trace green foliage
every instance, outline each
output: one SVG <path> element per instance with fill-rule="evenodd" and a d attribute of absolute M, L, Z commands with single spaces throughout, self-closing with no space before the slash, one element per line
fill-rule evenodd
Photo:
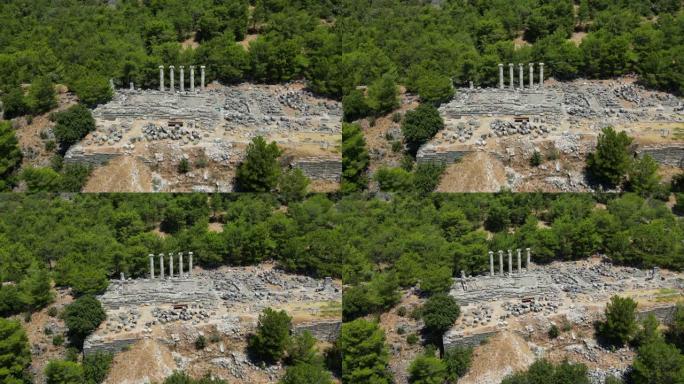
<path fill-rule="evenodd" d="M 428 299 L 424 305 L 421 312 L 425 326 L 428 331 L 437 335 L 441 338 L 442 334 L 452 327 L 454 323 L 460 314 L 460 308 L 455 299 L 447 294 L 436 294 Z"/>
<path fill-rule="evenodd" d="M 635 345 L 639 346 L 663 339 L 663 337 L 659 330 L 659 323 L 657 319 L 654 314 L 650 314 L 641 322 L 641 326 L 635 335 L 632 341 Z"/>
<path fill-rule="evenodd" d="M 378 182 L 380 190 L 390 192 L 410 192 L 413 188 L 413 175 L 401 168 L 392 168 L 382 167 L 375 172 L 374 180 Z"/>
<path fill-rule="evenodd" d="M 596 151 L 588 155 L 587 162 L 587 170 L 592 177 L 598 182 L 611 186 L 619 186 L 623 181 L 629 169 L 631 156 L 629 150 L 632 140 L 623 132 L 617 133 L 611 126 L 603 129 L 599 136 Z"/>
<path fill-rule="evenodd" d="M 42 77 L 36 77 L 31 84 L 26 100 L 30 109 L 33 114 L 41 114 L 49 111 L 52 109 L 57 107 L 57 100 L 54 86 L 51 80 L 46 77 L 40 76 Z"/>
<path fill-rule="evenodd" d="M 365 117 L 369 115 L 371 111 L 368 105 L 363 90 L 353 90 L 342 98 L 343 116 L 345 122 L 351 122 Z"/>
<path fill-rule="evenodd" d="M 228 384 L 228 382 L 220 379 L 213 379 L 208 375 L 200 379 L 194 379 L 189 376 L 183 372 L 176 371 L 172 375 L 167 377 L 163 382 L 163 384 Z"/>
<path fill-rule="evenodd" d="M 177 167 L 178 173 L 183 174 L 184 174 L 190 171 L 190 165 L 189 161 L 185 158 L 182 158 L 179 162 L 178 166 Z"/>
<path fill-rule="evenodd" d="M 426 355 L 420 355 L 413 361 L 409 367 L 409 383 L 414 384 L 442 384 L 445 380 L 447 376 L 447 368 L 445 363 L 437 357 Z"/>
<path fill-rule="evenodd" d="M 342 123 L 342 179 L 341 192 L 347 193 L 364 189 L 367 183 L 366 173 L 370 160 L 363 133 L 358 125 Z"/>
<path fill-rule="evenodd" d="M 279 382 L 279 384 L 332 384 L 332 378 L 330 374 L 320 364 L 301 363 L 287 367 L 284 377 Z"/>
<path fill-rule="evenodd" d="M 202 350 L 206 347 L 207 343 L 206 339 L 203 335 L 199 335 L 195 340 L 195 348 L 198 350 Z"/>
<path fill-rule="evenodd" d="M 54 360 L 49 362 L 45 369 L 46 380 L 47 384 L 83 384 L 83 369 L 81 365 L 75 362 L 58 360 Z"/>
<path fill-rule="evenodd" d="M 104 352 L 96 352 L 94 353 L 90 353 L 84 357 L 82 363 L 84 380 L 85 384 L 100 384 L 105 380 L 109 372 L 113 358 L 112 354 Z"/>
<path fill-rule="evenodd" d="M 433 72 L 426 73 L 423 73 L 416 81 L 415 87 L 419 95 L 422 102 L 437 105 L 449 101 L 454 95 L 455 91 L 452 83 L 452 79 L 448 76 Z"/>
<path fill-rule="evenodd" d="M 426 194 L 434 191 L 439 184 L 442 175 L 445 169 L 444 165 L 440 163 L 419 163 L 415 169 L 413 176 L 414 190 L 421 194 Z"/>
<path fill-rule="evenodd" d="M 28 192 L 34 193 L 37 192 L 56 192 L 60 190 L 61 182 L 61 177 L 59 173 L 50 168 L 37 168 L 29 167 L 22 170 L 20 174 L 20 179 L 24 181 L 26 184 Z"/>
<path fill-rule="evenodd" d="M 394 79 L 388 75 L 384 75 L 369 85 L 367 93 L 367 104 L 371 111 L 377 116 L 384 115 L 396 109 L 400 106 L 399 96 L 398 98 L 399 91 Z"/>
<path fill-rule="evenodd" d="M 678 303 L 676 307 L 675 311 L 673 315 L 672 321 L 669 325 L 666 333 L 667 341 L 678 347 L 684 354 L 684 304 Z"/>
<path fill-rule="evenodd" d="M 292 202 L 302 201 L 306 196 L 308 187 L 310 183 L 309 179 L 300 168 L 291 168 L 281 174 L 278 183 L 278 192 L 280 199 L 284 204 L 288 204 Z"/>
<path fill-rule="evenodd" d="M 444 127 L 444 123 L 436 108 L 427 104 L 422 104 L 414 110 L 406 112 L 401 128 L 402 132 L 411 152 L 415 154 L 419 146 L 431 139 L 436 133 Z"/>
<path fill-rule="evenodd" d="M 0 381 L 4 383 L 18 384 L 24 382 L 28 382 L 27 377 L 27 370 L 31 362 L 31 355 L 29 347 L 28 339 L 25 332 L 18 321 L 9 320 L 0 318 Z"/>
<path fill-rule="evenodd" d="M 580 384 L 589 384 L 590 381 L 587 375 L 587 368 L 584 364 L 578 363 L 579 364 L 570 363 L 566 361 L 556 365 L 546 360 L 542 359 L 532 364 L 527 371 L 514 374 L 506 377 L 500 384 L 563 384 L 567 383 Z"/>
<path fill-rule="evenodd" d="M 29 106 L 27 105 L 24 93 L 21 87 L 12 87 L 9 91 L 0 98 L 3 110 L 3 117 L 6 119 L 12 119 L 16 117 L 24 116 L 30 112 Z"/>
<path fill-rule="evenodd" d="M 632 366 L 633 370 L 631 376 L 634 382 L 638 383 L 659 384 L 680 384 L 684 375 L 684 357 L 674 345 L 667 344 L 662 340 L 656 340 L 649 343 L 642 345 L 638 350 Z"/>
<path fill-rule="evenodd" d="M 637 330 L 636 315 L 635 311 L 638 304 L 630 298 L 624 298 L 617 296 L 613 296 L 607 305 L 605 311 L 606 320 L 599 324 L 599 329 L 600 335 L 606 339 L 610 343 L 621 346 L 631 340 Z"/>
<path fill-rule="evenodd" d="M 410 345 L 415 345 L 419 340 L 419 338 L 417 334 L 413 333 L 410 333 L 406 338 L 407 343 Z"/>
<path fill-rule="evenodd" d="M 267 361 L 278 361 L 284 356 L 286 348 L 290 341 L 290 337 L 291 319 L 285 311 L 276 311 L 270 308 L 266 308 L 259 317 L 259 321 L 256 332 L 249 338 L 249 345 L 250 351 L 260 358 Z"/>
<path fill-rule="evenodd" d="M 548 332 L 548 334 L 549 338 L 553 339 L 557 338 L 560 334 L 560 330 L 554 323 L 550 328 Z"/>
<path fill-rule="evenodd" d="M 320 365 L 322 362 L 320 358 L 317 354 L 317 351 L 315 346 L 316 340 L 309 331 L 304 331 L 303 333 L 293 336 L 287 348 L 287 361 L 289 365 L 308 364 L 316 364 Z"/>
<path fill-rule="evenodd" d="M 447 350 L 443 358 L 445 364 L 447 369 L 447 376 L 449 380 L 456 382 L 461 377 L 465 375 L 469 369 L 472 363 L 473 351 L 472 347 L 455 346 Z"/>
<path fill-rule="evenodd" d="M 236 174 L 236 184 L 239 190 L 245 192 L 271 192 L 277 185 L 278 179 L 280 175 L 280 167 L 277 160 L 282 153 L 275 142 L 267 144 L 263 137 L 259 136 L 252 140 L 247 149 L 246 157 L 238 167 Z"/>
<path fill-rule="evenodd" d="M 542 162 L 541 154 L 537 151 L 534 151 L 534 152 L 531 158 L 530 159 L 530 165 L 533 167 L 538 167 Z"/>
<path fill-rule="evenodd" d="M 363 318 L 342 324 L 340 339 L 342 354 L 342 382 L 365 384 L 387 384 L 391 382 L 388 370 L 389 354 L 385 342 L 384 332 L 377 323 L 368 321 Z"/>
<path fill-rule="evenodd" d="M 63 316 L 65 323 L 69 330 L 69 334 L 73 339 L 76 345 L 80 345 L 84 339 L 98 327 L 102 321 L 106 320 L 106 315 L 99 301 L 92 296 L 82 296 L 64 308 Z"/>
<path fill-rule="evenodd" d="M 650 155 L 646 154 L 638 160 L 633 161 L 629 170 L 628 171 L 628 181 L 627 188 L 631 191 L 643 196 L 648 196 L 657 191 L 660 183 L 660 177 L 657 172 L 658 168 L 658 164 Z"/>
<path fill-rule="evenodd" d="M 9 185 L 6 180 L 21 164 L 22 157 L 22 153 L 19 147 L 17 138 L 10 122 L 6 121 L 0 121 L 0 192 L 10 186 Z"/>
<path fill-rule="evenodd" d="M 88 107 L 93 108 L 100 104 L 103 104 L 111 100 L 113 96 L 113 92 L 110 86 L 108 79 L 103 76 L 91 75 L 92 76 L 81 77 L 73 83 L 73 90 L 77 95 L 80 102 Z"/>
<path fill-rule="evenodd" d="M 89 133 L 95 129 L 95 122 L 90 110 L 86 107 L 79 104 L 71 107 L 64 111 L 55 114 L 56 125 L 53 129 L 55 136 L 64 151 L 69 147 L 79 141 Z"/>
<path fill-rule="evenodd" d="M 55 346 L 60 346 L 64 343 L 64 339 L 63 335 L 59 334 L 52 337 L 52 344 Z"/>

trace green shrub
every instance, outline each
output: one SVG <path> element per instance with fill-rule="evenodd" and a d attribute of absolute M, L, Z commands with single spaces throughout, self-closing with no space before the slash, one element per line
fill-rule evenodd
<path fill-rule="evenodd" d="M 407 311 L 406 307 L 402 306 L 398 308 L 396 313 L 397 313 L 398 316 L 402 317 L 406 316 L 407 312 Z"/>
<path fill-rule="evenodd" d="M 410 345 L 415 345 L 419 340 L 419 338 L 417 334 L 413 333 L 410 333 L 406 338 L 407 343 Z"/>
<path fill-rule="evenodd" d="M 196 349 L 198 350 L 202 350 L 206 347 L 207 343 L 207 342 L 206 338 L 202 335 L 199 335 L 196 339 L 194 343 Z"/>
<path fill-rule="evenodd" d="M 538 167 L 542 162 L 541 154 L 537 151 L 534 151 L 534 152 L 531 158 L 530 159 L 530 165 L 533 167 Z"/>
<path fill-rule="evenodd" d="M 179 163 L 178 166 L 178 172 L 182 174 L 184 174 L 190 171 L 190 165 L 189 161 L 185 158 L 182 158 Z"/>
<path fill-rule="evenodd" d="M 549 338 L 553 339 L 557 338 L 560 334 L 560 329 L 554 324 L 553 324 L 548 331 L 548 334 Z"/>
<path fill-rule="evenodd" d="M 63 345 L 64 341 L 64 339 L 63 335 L 59 334 L 52 337 L 52 344 L 55 346 L 59 346 Z"/>

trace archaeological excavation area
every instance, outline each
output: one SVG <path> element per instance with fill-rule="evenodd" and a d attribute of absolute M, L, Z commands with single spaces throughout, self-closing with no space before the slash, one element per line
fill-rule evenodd
<path fill-rule="evenodd" d="M 269 265 L 246 267 L 224 267 L 214 270 L 190 269 L 190 254 L 183 261 L 182 254 L 150 255 L 150 274 L 148 278 L 130 279 L 123 276 L 119 280 L 111 282 L 107 291 L 98 297 L 106 311 L 107 319 L 85 342 L 83 351 L 86 355 L 100 351 L 116 352 L 111 382 L 134 382 L 159 381 L 177 370 L 183 370 L 197 377 L 210 373 L 231 383 L 274 383 L 282 376 L 284 369 L 280 364 L 269 366 L 254 362 L 247 353 L 247 336 L 255 330 L 259 315 L 265 308 L 284 310 L 292 317 L 293 333 L 309 330 L 317 340 L 322 350 L 337 339 L 341 322 L 341 282 L 329 278 L 319 279 L 285 273 Z M 193 344 L 199 335 L 205 336 L 208 341 L 207 347 L 198 351 Z"/>
<path fill-rule="evenodd" d="M 626 348 L 613 351 L 600 346 L 594 336 L 593 322 L 602 318 L 605 306 L 612 295 L 629 296 L 638 303 L 637 311 L 640 319 L 652 312 L 661 323 L 671 320 L 676 302 L 684 295 L 684 274 L 654 268 L 647 270 L 612 265 L 599 258 L 573 262 L 555 262 L 546 265 L 534 264 L 534 249 L 529 263 L 524 250 L 490 252 L 489 274 L 474 276 L 463 276 L 455 279 L 450 293 L 461 305 L 462 315 L 443 338 L 445 348 L 461 345 L 475 346 L 493 355 L 496 348 L 513 348 L 516 352 L 502 358 L 501 364 L 488 370 L 472 370 L 462 381 L 466 383 L 495 383 L 514 369 L 523 369 L 536 359 L 544 357 L 554 361 L 568 360 L 586 364 L 592 377 L 598 382 L 608 375 L 624 373 L 631 363 L 634 352 Z M 545 335 L 553 323 L 567 332 L 553 340 Z"/>
<path fill-rule="evenodd" d="M 133 84 L 128 88 L 115 90 L 113 99 L 106 104 L 98 106 L 93 112 L 97 129 L 67 151 L 64 162 L 88 164 L 96 167 L 83 191 L 90 192 L 234 192 L 234 177 L 236 168 L 244 158 L 248 144 L 259 135 L 269 142 L 275 141 L 283 152 L 280 161 L 283 168 L 298 167 L 312 180 L 311 189 L 324 192 L 336 190 L 341 176 L 341 131 L 342 109 L 338 102 L 317 97 L 306 90 L 302 82 L 279 85 L 242 84 L 233 86 L 225 86 L 214 83 L 204 86 L 204 78 L 196 88 L 193 71 L 189 88 L 184 86 L 186 81 L 182 71 L 179 84 L 173 84 L 174 72 L 170 67 L 170 87 L 165 87 L 162 67 L 159 90 L 136 89 Z M 178 165 L 186 161 L 190 169 L 181 172 Z"/>
<path fill-rule="evenodd" d="M 417 162 L 439 161 L 448 165 L 443 181 L 438 190 L 444 192 L 495 192 L 503 188 L 521 192 L 541 190 L 547 192 L 582 192 L 591 190 L 583 173 L 584 161 L 587 154 L 595 149 L 597 137 L 602 128 L 609 126 L 622 130 L 634 139 L 637 154 L 649 153 L 665 168 L 678 169 L 684 164 L 684 104 L 682 99 L 667 93 L 648 90 L 639 85 L 631 78 L 612 80 L 577 80 L 570 82 L 559 82 L 551 79 L 541 83 L 538 78 L 543 78 L 543 64 L 534 66 L 529 62 L 529 74 L 526 65 L 510 65 L 508 76 L 504 76 L 504 66 L 500 65 L 500 82 L 498 87 L 488 88 L 471 87 L 457 90 L 454 99 L 438 108 L 446 126 L 430 141 L 422 146 L 417 153 Z M 541 166 L 535 168 L 529 167 L 529 159 L 536 150 L 545 160 Z"/>

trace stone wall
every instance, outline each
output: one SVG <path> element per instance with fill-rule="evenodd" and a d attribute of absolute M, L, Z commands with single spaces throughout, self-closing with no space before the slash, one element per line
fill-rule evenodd
<path fill-rule="evenodd" d="M 341 180 L 342 168 L 341 159 L 310 158 L 304 159 L 294 160 L 291 165 L 302 170 L 302 171 L 307 177 L 315 179 L 332 180 L 337 181 Z"/>
<path fill-rule="evenodd" d="M 86 165 L 99 166 L 108 162 L 122 155 L 118 152 L 109 152 L 86 153 L 78 146 L 74 146 L 68 150 L 64 157 L 64 162 L 67 164 L 82 164 Z"/>
<path fill-rule="evenodd" d="M 442 152 L 438 152 L 433 150 L 428 151 L 422 150 L 419 151 L 416 157 L 417 163 L 430 163 L 435 162 L 445 164 L 452 164 L 466 155 L 473 152 L 473 150 L 463 149 L 465 150 L 451 150 Z"/>
<path fill-rule="evenodd" d="M 658 319 L 661 324 L 669 324 L 673 319 L 676 308 L 676 305 L 674 303 L 662 306 L 641 311 L 638 311 L 637 316 L 638 320 L 640 321 L 652 314 Z"/>
<path fill-rule="evenodd" d="M 673 144 L 668 146 L 661 146 L 645 147 L 637 149 L 637 153 L 640 157 L 647 153 L 654 158 L 660 164 L 679 167 L 684 167 L 684 145 Z"/>
<path fill-rule="evenodd" d="M 487 331 L 470 335 L 458 336 L 453 336 L 448 333 L 443 337 L 443 343 L 445 351 L 451 348 L 459 346 L 474 347 L 478 346 L 491 337 L 495 335 L 500 331 L 494 330 L 492 331 Z"/>
<path fill-rule="evenodd" d="M 84 356 L 94 353 L 99 352 L 106 352 L 114 354 L 119 352 L 131 346 L 139 340 L 139 338 L 130 338 L 104 341 L 97 337 L 90 335 L 84 342 L 83 350 Z"/>
<path fill-rule="evenodd" d="M 300 324 L 294 325 L 292 330 L 294 334 L 300 334 L 308 330 L 317 340 L 332 342 L 336 340 L 340 334 L 341 324 L 341 320 L 331 320 L 333 321 Z"/>

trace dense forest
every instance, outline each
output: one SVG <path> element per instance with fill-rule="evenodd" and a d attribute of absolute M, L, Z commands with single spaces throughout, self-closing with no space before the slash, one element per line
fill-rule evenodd
<path fill-rule="evenodd" d="M 403 84 L 426 98 L 450 85 L 452 77 L 459 86 L 472 81 L 479 85 L 495 85 L 499 62 L 546 62 L 549 74 L 558 79 L 612 77 L 637 72 L 645 84 L 681 94 L 684 89 L 684 17 L 679 0 L 504 0 L 484 1 L 446 0 L 437 2 L 414 0 L 325 0 L 260 0 L 200 1 L 158 0 L 79 1 L 19 0 L 0 4 L 0 90 L 7 95 L 21 83 L 32 83 L 37 77 L 67 85 L 91 106 L 99 101 L 98 95 L 107 96 L 107 81 L 111 77 L 117 85 L 127 87 L 129 82 L 154 89 L 158 84 L 158 65 L 206 65 L 208 79 L 229 83 L 242 81 L 279 82 L 306 78 L 314 91 L 340 98 L 360 86 L 386 81 Z"/>

